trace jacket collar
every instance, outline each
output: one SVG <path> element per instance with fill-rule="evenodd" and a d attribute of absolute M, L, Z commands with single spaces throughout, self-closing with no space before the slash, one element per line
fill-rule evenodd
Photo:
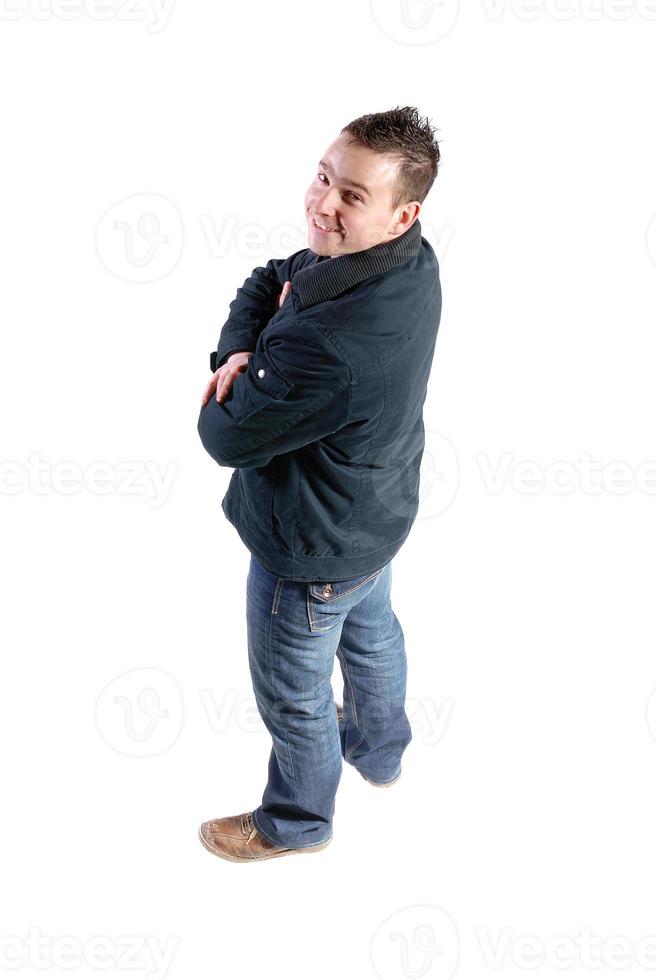
<path fill-rule="evenodd" d="M 334 298 L 364 280 L 385 272 L 406 261 L 418 253 L 421 247 L 422 238 L 420 223 L 418 217 L 406 232 L 388 242 L 383 242 L 366 249 L 330 258 L 319 256 L 315 262 L 298 271 L 292 278 L 292 295 L 295 311 L 299 312 L 312 305 Z"/>

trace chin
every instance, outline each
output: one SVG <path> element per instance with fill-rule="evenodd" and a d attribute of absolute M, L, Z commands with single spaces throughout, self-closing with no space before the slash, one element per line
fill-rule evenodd
<path fill-rule="evenodd" d="M 310 234 L 309 240 L 312 244 L 312 249 L 319 254 L 324 254 L 328 255 L 333 253 L 336 249 L 332 246 L 324 241 L 318 240 L 316 236 Z"/>

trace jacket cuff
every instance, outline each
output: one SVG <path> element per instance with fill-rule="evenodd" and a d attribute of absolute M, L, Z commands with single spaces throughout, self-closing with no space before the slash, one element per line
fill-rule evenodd
<path fill-rule="evenodd" d="M 241 348 L 233 348 L 233 349 L 225 353 L 218 360 L 219 352 L 218 350 L 210 352 L 210 369 L 213 374 L 218 368 L 222 366 L 231 354 L 241 350 Z"/>

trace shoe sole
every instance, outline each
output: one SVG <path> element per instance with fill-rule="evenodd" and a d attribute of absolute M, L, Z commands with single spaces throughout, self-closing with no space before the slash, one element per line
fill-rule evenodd
<path fill-rule="evenodd" d="M 202 826 L 199 829 L 199 838 L 204 847 L 211 853 L 224 859 L 230 861 L 237 863 L 259 863 L 260 861 L 267 860 L 290 854 L 313 852 L 322 850 L 328 846 L 332 840 L 332 836 L 326 841 L 320 844 L 297 848 L 289 848 L 255 858 L 245 858 L 228 855 L 216 849 L 203 837 Z"/>

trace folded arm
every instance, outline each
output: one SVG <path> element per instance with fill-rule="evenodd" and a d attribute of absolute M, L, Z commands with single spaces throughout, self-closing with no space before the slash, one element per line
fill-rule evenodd
<path fill-rule="evenodd" d="M 206 450 L 219 465 L 233 467 L 265 467 L 273 457 L 316 441 L 348 424 L 350 375 L 348 366 L 329 339 L 315 325 L 304 324 L 302 336 L 290 335 L 288 330 L 275 334 L 275 327 L 259 338 L 247 369 L 234 380 L 230 394 L 222 404 L 211 398 L 201 410 L 198 422 L 198 432 Z"/>
<path fill-rule="evenodd" d="M 256 267 L 237 292 L 229 307 L 230 311 L 228 318 L 221 330 L 217 350 L 210 353 L 210 368 L 213 372 L 223 365 L 231 353 L 238 351 L 254 351 L 260 333 L 276 311 L 276 301 L 285 282 L 291 279 L 296 267 L 296 259 L 308 249 L 302 249 L 283 259 L 271 259 L 263 266 Z"/>

